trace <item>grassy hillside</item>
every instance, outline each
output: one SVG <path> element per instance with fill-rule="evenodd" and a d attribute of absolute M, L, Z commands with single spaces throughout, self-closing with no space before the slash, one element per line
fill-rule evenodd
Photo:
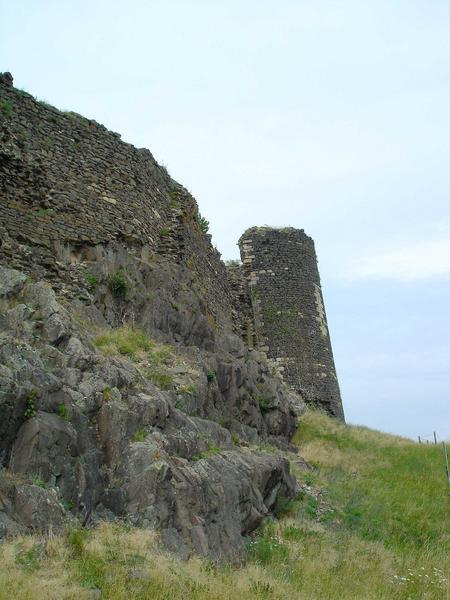
<path fill-rule="evenodd" d="M 248 541 L 248 563 L 240 568 L 217 566 L 197 558 L 183 564 L 159 550 L 155 534 L 118 525 L 105 525 L 92 532 L 73 530 L 68 535 L 46 539 L 28 537 L 0 545 L 0 599 L 89 599 L 230 600 L 270 599 L 277 600 L 410 600 L 448 600 L 449 594 L 450 553 L 449 501 L 440 446 L 422 445 L 360 427 L 344 426 L 318 413 L 310 412 L 303 420 L 295 439 L 301 455 L 289 455 L 301 485 L 298 500 L 279 506 L 280 521 L 269 523 Z M 304 464 L 300 456 L 305 458 L 311 467 Z"/>

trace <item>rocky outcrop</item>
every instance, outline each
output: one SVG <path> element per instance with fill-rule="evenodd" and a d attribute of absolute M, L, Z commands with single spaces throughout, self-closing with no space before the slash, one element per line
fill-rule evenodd
<path fill-rule="evenodd" d="M 113 298 L 108 302 L 106 289 L 98 295 L 103 300 L 81 308 L 77 300 L 61 302 L 47 283 L 30 281 L 19 272 L 0 267 L 1 292 L 0 343 L 0 453 L 11 484 L 5 490 L 0 479 L 0 536 L 21 531 L 55 529 L 75 520 L 87 525 L 102 519 L 123 518 L 139 526 L 159 529 L 165 545 L 185 557 L 194 552 L 216 559 L 239 560 L 243 554 L 243 536 L 259 525 L 274 509 L 280 497 L 291 498 L 296 490 L 287 461 L 275 453 L 258 452 L 261 443 L 287 448 L 297 422 L 293 406 L 298 400 L 277 377 L 273 376 L 264 356 L 245 346 L 239 338 L 230 333 L 210 333 L 211 345 L 187 346 L 175 340 L 173 325 L 162 313 L 159 323 L 166 321 L 167 328 L 156 329 L 146 316 L 139 317 L 141 326 L 172 342 L 170 346 L 150 340 L 140 329 L 126 329 L 150 347 L 149 356 L 171 355 L 164 367 L 169 384 L 148 371 L 148 355 L 131 358 L 131 350 L 124 348 L 110 356 L 95 344 L 125 329 L 115 323 Z M 137 306 L 141 300 L 137 276 L 129 306 Z M 194 298 L 186 294 L 186 302 L 178 307 L 179 320 Z M 196 330 L 195 319 L 183 326 Z"/>

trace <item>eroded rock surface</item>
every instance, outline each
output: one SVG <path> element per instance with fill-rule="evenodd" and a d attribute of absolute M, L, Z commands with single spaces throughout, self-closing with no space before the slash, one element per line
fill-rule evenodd
<path fill-rule="evenodd" d="M 80 307 L 76 300 L 62 302 L 47 283 L 30 281 L 19 273 L 2 267 L 0 333 L 0 453 L 3 467 L 8 469 L 9 485 L 3 485 L 0 477 L 0 537 L 26 530 L 46 531 L 49 527 L 55 529 L 75 520 L 88 525 L 102 519 L 121 518 L 139 526 L 159 529 L 165 545 L 185 558 L 194 552 L 216 559 L 239 560 L 243 554 L 243 536 L 258 526 L 274 510 L 277 500 L 294 496 L 295 483 L 286 460 L 275 453 L 258 452 L 256 445 L 270 444 L 286 449 L 297 423 L 294 405 L 301 403 L 272 372 L 264 356 L 243 344 L 241 340 L 229 332 L 208 330 L 208 344 L 188 345 L 192 336 L 200 335 L 198 325 L 190 316 L 183 325 L 179 307 L 175 331 L 194 330 L 176 342 L 174 328 L 167 323 L 158 330 L 142 308 L 139 326 L 170 343 L 171 363 L 166 368 L 171 384 L 160 389 L 139 362 L 128 359 L 126 354 L 105 357 L 94 344 L 97 335 L 117 331 L 113 305 L 103 301 Z M 185 307 L 196 300 L 187 294 Z M 141 297 L 135 291 L 137 307 Z"/>

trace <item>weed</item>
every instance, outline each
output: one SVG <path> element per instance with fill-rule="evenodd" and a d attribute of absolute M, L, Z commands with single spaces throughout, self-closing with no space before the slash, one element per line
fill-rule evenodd
<path fill-rule="evenodd" d="M 250 586 L 251 593 L 255 594 L 255 598 L 273 598 L 274 590 L 275 592 L 275 587 L 270 584 L 271 583 L 260 581 L 253 581 Z"/>
<path fill-rule="evenodd" d="M 164 372 L 153 370 L 150 373 L 150 378 L 153 384 L 163 390 L 168 390 L 172 389 L 173 385 L 173 377 L 171 374 Z"/>
<path fill-rule="evenodd" d="M 202 452 L 197 455 L 193 456 L 191 460 L 196 461 L 203 459 L 213 456 L 222 452 L 221 448 L 217 447 L 212 444 L 210 444 L 207 450 Z"/>
<path fill-rule="evenodd" d="M 69 500 L 61 499 L 60 502 L 66 512 L 68 512 L 72 510 L 74 508 L 75 504 L 73 500 Z"/>
<path fill-rule="evenodd" d="M 26 400 L 23 416 L 25 419 L 29 419 L 35 416 L 37 412 L 36 406 L 36 402 L 38 393 L 36 388 L 33 388 L 29 394 Z"/>
<path fill-rule="evenodd" d="M 4 117 L 9 118 L 12 114 L 13 110 L 12 103 L 6 99 L 0 98 L 0 111 L 3 115 Z"/>
<path fill-rule="evenodd" d="M 310 495 L 306 496 L 306 502 L 305 511 L 306 515 L 310 518 L 313 519 L 317 518 L 318 504 L 318 502 L 316 498 Z"/>
<path fill-rule="evenodd" d="M 111 388 L 108 387 L 104 389 L 102 393 L 103 399 L 105 402 L 109 402 L 111 400 L 112 396 L 112 392 Z"/>
<path fill-rule="evenodd" d="M 161 229 L 160 227 L 159 234 L 161 238 L 166 237 L 170 235 L 171 231 L 170 229 L 166 227 L 162 227 Z"/>
<path fill-rule="evenodd" d="M 98 284 L 98 280 L 96 276 L 89 272 L 85 272 L 83 275 L 88 285 L 90 290 L 93 291 L 95 290 Z"/>
<path fill-rule="evenodd" d="M 231 435 L 233 444 L 236 446 L 240 446 L 241 442 L 240 438 L 236 433 L 232 433 Z"/>
<path fill-rule="evenodd" d="M 266 565 L 275 563 L 279 564 L 285 562 L 289 554 L 287 546 L 282 541 L 272 533 L 271 534 L 270 527 L 268 532 L 264 532 L 258 537 L 253 538 L 248 542 L 246 547 L 248 559 L 252 562 L 262 565 Z"/>
<path fill-rule="evenodd" d="M 145 441 L 145 440 L 148 435 L 148 432 L 142 427 L 137 430 L 134 433 L 132 437 L 132 441 L 135 442 L 141 442 Z"/>
<path fill-rule="evenodd" d="M 213 381 L 215 379 L 215 375 L 216 375 L 214 371 L 210 369 L 209 368 L 206 374 L 207 380 L 209 383 Z"/>
<path fill-rule="evenodd" d="M 286 497 L 283 493 L 278 493 L 273 511 L 274 514 L 279 518 L 289 515 L 293 513 L 296 507 L 296 502 L 294 499 Z"/>
<path fill-rule="evenodd" d="M 289 525 L 284 528 L 282 532 L 282 536 L 287 540 L 296 541 L 298 541 L 304 538 L 304 534 L 302 530 L 298 527 L 293 525 Z"/>
<path fill-rule="evenodd" d="M 119 271 L 116 273 L 109 276 L 108 282 L 108 286 L 114 298 L 119 299 L 125 299 L 128 292 L 128 284 L 126 279 L 123 273 Z"/>
<path fill-rule="evenodd" d="M 85 546 L 90 537 L 89 530 L 80 527 L 76 527 L 68 531 L 67 536 L 67 540 L 68 544 L 72 551 L 75 556 L 81 556 L 85 550 Z"/>
<path fill-rule="evenodd" d="M 47 482 L 39 475 L 35 474 L 31 476 L 31 480 L 32 484 L 43 488 L 47 488 Z"/>
<path fill-rule="evenodd" d="M 52 213 L 54 209 L 50 208 L 43 208 L 38 210 L 33 213 L 35 216 L 42 217 L 46 216 Z"/>
<path fill-rule="evenodd" d="M 182 394 L 185 394 L 193 396 L 196 392 L 196 388 L 195 384 L 191 383 L 192 384 L 183 385 L 178 388 L 178 392 Z"/>
<path fill-rule="evenodd" d="M 58 414 L 63 420 L 70 421 L 71 417 L 71 413 L 69 409 L 67 408 L 65 404 L 61 403 L 58 407 Z"/>

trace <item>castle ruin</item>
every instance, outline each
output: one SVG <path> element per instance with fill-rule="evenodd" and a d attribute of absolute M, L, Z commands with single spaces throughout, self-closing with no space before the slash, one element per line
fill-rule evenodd
<path fill-rule="evenodd" d="M 343 420 L 344 416 L 332 351 L 313 240 L 301 230 L 290 228 L 253 227 L 245 232 L 239 240 L 243 273 L 252 309 L 253 335 L 258 347 L 264 350 L 281 372 L 285 381 L 305 398 L 306 402 L 320 407 L 333 416 Z"/>
<path fill-rule="evenodd" d="M 0 79 L 1 102 L 0 193 L 0 259 L 5 264 L 50 282 L 55 291 L 62 291 L 66 297 L 91 302 L 85 276 L 96 263 L 105 275 L 120 268 L 124 248 L 135 264 L 150 264 L 157 260 L 179 265 L 189 272 L 198 292 L 205 327 L 197 325 L 195 333 L 178 324 L 180 314 L 168 307 L 174 314 L 162 323 L 153 323 L 156 333 L 163 328 L 170 341 L 199 344 L 212 349 L 217 331 L 238 333 L 251 346 L 265 353 L 290 387 L 301 394 L 307 402 L 319 406 L 335 417 L 344 418 L 325 312 L 313 240 L 301 230 L 254 227 L 245 232 L 239 242 L 242 264 L 226 269 L 208 235 L 202 229 L 197 204 L 189 192 L 171 178 L 146 149 L 137 149 L 100 124 L 71 112 L 62 112 L 13 87 L 11 75 L 5 73 Z M 146 305 L 146 325 L 151 325 L 152 308 Z"/>

